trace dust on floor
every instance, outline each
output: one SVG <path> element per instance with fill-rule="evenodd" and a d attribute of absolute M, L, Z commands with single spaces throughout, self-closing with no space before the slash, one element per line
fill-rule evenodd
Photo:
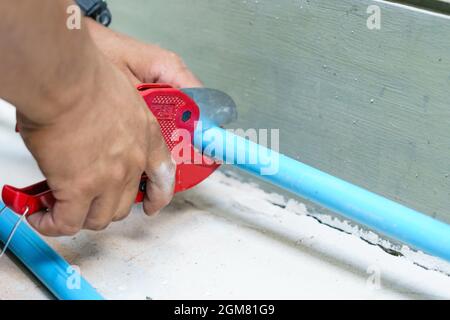
<path fill-rule="evenodd" d="M 399 249 L 372 233 L 362 231 L 343 221 L 327 216 L 309 213 L 303 204 L 276 194 L 263 192 L 258 186 L 240 181 L 238 177 L 222 172 L 218 172 L 195 189 L 179 195 L 157 218 L 143 216 L 141 207 L 136 206 L 128 219 L 113 225 L 103 233 L 84 232 L 75 237 L 48 239 L 52 246 L 72 264 L 79 266 L 83 274 L 107 299 L 281 299 L 346 298 L 363 299 L 450 298 L 449 264 L 403 247 Z M 43 179 L 36 165 L 15 133 L 13 110 L 0 105 L 0 182 L 20 186 L 24 186 Z M 13 261 L 8 258 L 0 262 L 1 299 L 19 298 L 30 299 L 48 299 L 48 293 Z"/>

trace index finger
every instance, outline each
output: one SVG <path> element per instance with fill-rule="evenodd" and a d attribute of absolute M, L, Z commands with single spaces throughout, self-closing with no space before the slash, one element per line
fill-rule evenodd
<path fill-rule="evenodd" d="M 203 85 L 201 81 L 186 67 L 185 67 L 179 72 L 177 72 L 172 84 L 173 85 L 178 88 L 193 88 L 202 87 Z"/>

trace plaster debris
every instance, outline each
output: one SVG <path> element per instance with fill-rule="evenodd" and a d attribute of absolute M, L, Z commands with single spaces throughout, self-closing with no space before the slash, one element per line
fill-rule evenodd
<path fill-rule="evenodd" d="M 427 269 L 438 271 L 450 277 L 450 263 L 440 259 L 410 248 L 408 246 L 392 242 L 372 231 L 363 228 L 348 220 L 334 216 L 315 212 L 307 209 L 304 204 L 291 198 L 286 198 L 278 193 L 269 193 L 265 192 L 253 183 L 242 183 L 238 176 L 233 172 L 220 173 L 223 174 L 221 183 L 228 186 L 238 188 L 242 190 L 242 192 L 232 194 L 237 202 L 248 203 L 248 197 L 253 196 L 265 201 L 274 206 L 282 209 L 284 215 L 293 214 L 299 216 L 305 216 L 313 219 L 323 225 L 334 229 L 340 232 L 357 237 L 371 245 L 377 246 L 389 254 L 398 257 L 403 257 L 412 263 Z M 263 208 L 261 201 L 252 201 L 252 208 L 254 209 L 259 207 Z M 280 217 L 280 213 L 277 214 L 273 213 L 272 217 Z M 243 197 L 242 193 L 247 193 Z M 284 219 L 289 219 L 285 216 Z"/>
<path fill-rule="evenodd" d="M 173 178 L 175 175 L 175 170 L 176 166 L 169 166 L 169 164 L 165 162 L 162 162 L 153 175 L 159 178 L 157 180 L 159 184 L 158 187 L 165 193 L 166 193 L 170 194 L 172 191 L 174 187 L 173 182 L 174 182 Z M 175 164 L 174 160 L 172 159 L 173 164 Z"/>

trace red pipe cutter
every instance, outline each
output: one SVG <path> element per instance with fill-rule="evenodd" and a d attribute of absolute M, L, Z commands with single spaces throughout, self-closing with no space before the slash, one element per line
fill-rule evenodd
<path fill-rule="evenodd" d="M 231 121 L 236 116 L 234 102 L 225 94 L 216 90 L 199 88 L 179 90 L 165 84 L 141 84 L 137 88 L 150 110 L 158 120 L 166 143 L 172 153 L 177 143 L 186 143 L 182 150 L 190 150 L 192 159 L 202 159 L 200 161 L 177 164 L 176 172 L 175 193 L 192 188 L 207 178 L 221 165 L 217 162 L 213 162 L 202 155 L 194 148 L 192 139 L 195 128 L 200 116 L 199 104 L 209 116 L 218 115 L 219 121 L 224 123 L 224 113 L 220 111 L 225 109 L 225 118 Z M 2 198 L 5 205 L 19 215 L 25 214 L 30 215 L 50 208 L 54 205 L 55 199 L 46 181 L 24 188 L 17 188 L 5 185 L 2 191 Z M 136 203 L 142 202 L 144 198 L 147 178 L 144 173 L 141 181 L 136 199 Z M 178 129 L 186 129 L 192 138 L 190 141 L 184 141 L 176 135 Z M 211 103 L 219 106 L 211 106 Z"/>

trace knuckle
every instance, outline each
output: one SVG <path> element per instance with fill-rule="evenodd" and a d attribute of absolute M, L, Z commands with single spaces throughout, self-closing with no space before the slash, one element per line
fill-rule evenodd
<path fill-rule="evenodd" d="M 110 177 L 113 181 L 118 182 L 123 182 L 127 175 L 127 168 L 123 165 L 116 165 L 110 173 Z"/>
<path fill-rule="evenodd" d="M 165 58 L 165 64 L 176 71 L 182 72 L 188 69 L 183 59 L 176 53 L 172 51 L 166 51 Z"/>
<path fill-rule="evenodd" d="M 83 198 L 92 194 L 95 190 L 95 185 L 93 180 L 84 179 L 80 179 L 74 183 L 70 188 L 71 192 L 73 192 L 73 198 L 78 199 Z"/>
<path fill-rule="evenodd" d="M 67 181 L 63 183 L 57 184 L 52 184 L 52 191 L 55 197 L 59 200 L 69 201 L 74 200 L 79 200 L 84 198 L 90 195 L 93 189 L 91 184 L 86 181 L 79 179 L 67 179 Z"/>
<path fill-rule="evenodd" d="M 65 224 L 60 224 L 62 225 L 58 225 L 57 228 L 56 227 L 58 233 L 65 236 L 73 236 L 80 232 L 81 228 L 80 226 L 69 225 Z"/>
<path fill-rule="evenodd" d="M 168 50 L 166 53 L 167 56 L 169 60 L 172 64 L 175 64 L 180 66 L 184 66 L 184 64 L 183 60 L 176 52 Z"/>
<path fill-rule="evenodd" d="M 151 181 L 161 192 L 165 197 L 169 195 L 173 192 L 173 187 L 175 182 L 176 170 L 176 166 L 174 162 L 170 160 L 162 162 L 159 166 L 154 169 L 150 176 L 152 177 Z"/>
<path fill-rule="evenodd" d="M 106 229 L 109 225 L 110 221 L 103 221 L 95 219 L 96 220 L 89 220 L 86 224 L 86 229 L 94 231 L 101 231 Z"/>

